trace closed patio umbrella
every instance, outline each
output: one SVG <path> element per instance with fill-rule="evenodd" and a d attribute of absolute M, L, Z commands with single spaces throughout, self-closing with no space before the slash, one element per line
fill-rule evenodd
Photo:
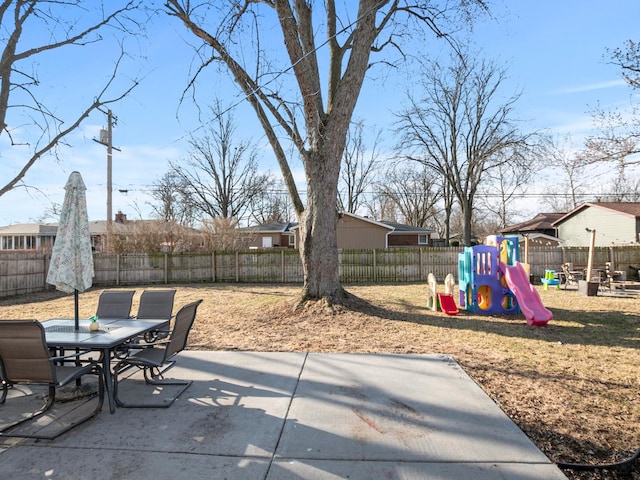
<path fill-rule="evenodd" d="M 86 187 L 79 172 L 74 171 L 70 175 L 65 187 L 66 192 L 62 208 L 56 237 L 52 252 L 51 261 L 47 276 L 47 283 L 54 285 L 56 289 L 68 293 L 74 293 L 75 319 L 75 329 L 79 330 L 78 292 L 82 292 L 91 287 L 94 274 L 93 258 L 86 202 Z"/>

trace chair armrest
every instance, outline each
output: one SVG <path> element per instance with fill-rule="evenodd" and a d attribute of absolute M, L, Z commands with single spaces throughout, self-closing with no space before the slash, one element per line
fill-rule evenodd
<path fill-rule="evenodd" d="M 141 349 L 150 348 L 154 347 L 167 345 L 169 342 L 169 340 L 162 340 L 160 341 L 144 343 L 138 343 L 126 344 L 124 345 L 128 348 L 135 349 Z"/>
<path fill-rule="evenodd" d="M 50 357 L 49 358 L 50 361 L 55 361 L 62 360 L 70 358 L 77 357 L 80 355 L 89 354 L 87 353 L 92 353 L 92 350 L 83 350 L 85 351 L 80 351 L 71 353 L 67 355 L 63 355 Z"/>

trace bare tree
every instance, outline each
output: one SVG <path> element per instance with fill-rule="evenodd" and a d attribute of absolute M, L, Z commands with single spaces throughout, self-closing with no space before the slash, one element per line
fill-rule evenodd
<path fill-rule="evenodd" d="M 368 197 L 364 204 L 368 216 L 375 219 L 382 220 L 386 220 L 396 222 L 400 222 L 400 216 L 395 202 L 389 197 L 375 188 L 371 196 Z"/>
<path fill-rule="evenodd" d="M 465 13 L 474 7 L 487 8 L 483 0 L 463 0 L 458 2 L 411 2 L 400 0 L 362 0 L 355 2 L 281 0 L 230 2 L 221 7 L 218 2 L 194 4 L 187 0 L 166 0 L 168 12 L 179 19 L 203 44 L 196 46 L 203 62 L 198 72 L 215 61 L 225 66 L 252 107 L 272 147 L 300 222 L 300 251 L 304 273 L 303 300 L 325 298 L 329 303 L 345 301 L 348 297 L 340 282 L 336 233 L 339 174 L 349 126 L 367 72 L 371 65 L 371 51 L 381 52 L 385 46 L 400 48 L 407 40 L 414 51 L 419 38 L 424 41 L 424 30 L 429 30 L 450 41 L 443 30 L 460 17 L 449 18 L 454 3 Z M 306 206 L 302 201 L 283 145 L 281 134 L 296 147 L 303 164 L 306 177 Z M 313 16 L 317 9 L 325 16 L 321 19 Z M 324 64 L 328 66 L 324 78 L 320 75 Z M 320 48 L 327 57 L 320 59 Z"/>
<path fill-rule="evenodd" d="M 620 67 L 623 77 L 632 88 L 640 88 L 640 43 L 630 39 L 626 41 L 622 48 L 617 48 L 612 51 L 608 51 L 614 64 Z"/>
<path fill-rule="evenodd" d="M 181 182 L 181 178 L 175 174 L 175 172 L 169 171 L 153 183 L 150 194 L 154 201 L 147 204 L 153 209 L 156 218 L 169 222 L 174 222 L 181 225 L 193 225 L 195 221 L 193 207 L 189 198 L 185 198 L 186 186 Z"/>
<path fill-rule="evenodd" d="M 367 150 L 363 137 L 364 122 L 360 121 L 352 124 L 348 131 L 341 173 L 341 188 L 339 192 L 339 203 L 341 210 L 351 213 L 357 213 L 358 208 L 363 204 L 365 192 L 371 187 L 379 160 L 378 146 L 381 134 L 380 130 L 375 136 L 371 150 Z"/>
<path fill-rule="evenodd" d="M 189 142 L 191 148 L 189 157 L 183 161 L 170 161 L 171 175 L 177 179 L 177 184 L 182 189 L 180 193 L 183 199 L 187 200 L 196 215 L 204 219 L 231 218 L 238 220 L 249 214 L 253 203 L 272 187 L 274 182 L 270 174 L 258 173 L 257 147 L 251 141 L 237 138 L 237 127 L 232 112 L 223 108 L 219 101 L 212 109 L 212 120 L 206 124 L 201 135 L 197 136 L 193 135 Z"/>
<path fill-rule="evenodd" d="M 589 176 L 585 174 L 586 169 L 590 168 L 587 160 L 581 153 L 577 152 L 571 146 L 571 138 L 567 137 L 563 145 L 554 144 L 549 153 L 550 165 L 553 170 L 553 177 L 557 180 L 549 182 L 546 188 L 546 195 L 543 196 L 543 202 L 550 207 L 553 212 L 567 212 L 573 210 L 580 204 L 585 193 L 586 181 Z"/>
<path fill-rule="evenodd" d="M 54 86 L 45 76 L 42 80 L 38 72 L 39 59 L 56 50 L 83 47 L 87 47 L 102 40 L 101 32 L 108 29 L 124 36 L 140 31 L 142 26 L 132 15 L 140 6 L 141 0 L 122 0 L 97 3 L 88 7 L 82 0 L 5 0 L 0 3 L 0 36 L 3 47 L 0 63 L 0 136 L 6 137 L 18 156 L 24 157 L 24 165 L 9 178 L 0 180 L 0 196 L 13 189 L 21 183 L 28 171 L 38 159 L 47 154 L 55 154 L 57 148 L 92 112 L 123 98 L 138 84 L 132 80 L 129 86 L 116 93 L 114 85 L 124 53 L 122 49 L 109 78 L 97 92 L 92 102 L 79 108 L 74 117 L 61 118 L 46 101 L 42 92 Z M 35 43 L 33 39 L 46 39 L 44 44 Z M 2 156 L 6 159 L 9 155 L 4 152 Z M 73 102 L 73 94 L 68 97 Z"/>
<path fill-rule="evenodd" d="M 616 175 L 611 181 L 602 186 L 602 193 L 596 196 L 598 201 L 615 202 L 637 202 L 640 197 L 640 178 L 631 176 L 629 171 L 630 167 L 625 161 L 621 160 L 617 162 Z"/>
<path fill-rule="evenodd" d="M 629 165 L 640 164 L 640 111 L 640 106 L 633 95 L 627 108 L 616 108 L 610 111 L 596 107 L 592 113 L 594 123 L 599 132 L 586 140 L 586 149 L 584 156 L 589 162 L 594 164 L 606 162 L 623 163 Z M 620 68 L 622 77 L 634 91 L 640 88 L 640 44 L 629 39 L 623 47 L 607 51 L 611 58 L 612 63 Z"/>
<path fill-rule="evenodd" d="M 402 216 L 403 222 L 416 227 L 427 228 L 433 225 L 433 218 L 436 214 L 437 210 L 436 206 L 441 197 L 440 187 L 434 178 L 431 169 L 423 165 L 416 164 L 402 167 L 393 166 L 384 173 L 384 181 L 379 183 L 378 188 L 379 192 L 391 200 Z"/>
<path fill-rule="evenodd" d="M 289 222 L 295 219 L 295 213 L 290 202 L 284 186 L 274 183 L 271 189 L 266 191 L 261 195 L 256 198 L 252 204 L 250 218 L 258 224 L 279 223 Z"/>
<path fill-rule="evenodd" d="M 512 168 L 508 162 L 499 163 L 497 167 L 489 170 L 480 188 L 479 203 L 480 207 L 491 215 L 495 223 L 492 227 L 502 228 L 513 223 L 516 213 L 515 200 L 525 193 L 536 171 L 535 166 L 538 162 L 533 160 L 529 165 L 524 164 L 521 168 Z"/>
<path fill-rule="evenodd" d="M 224 250 L 222 251 L 235 250 L 246 247 L 243 237 L 238 231 L 238 220 L 230 218 L 212 218 L 204 221 L 202 225 L 202 231 L 204 235 L 204 246 L 207 251 Z"/>
<path fill-rule="evenodd" d="M 449 240 L 451 236 L 451 220 L 454 213 L 455 203 L 455 196 L 451 184 L 443 177 L 441 178 L 443 206 L 442 217 L 442 227 L 438 232 L 442 234 L 445 241 L 445 246 L 450 246 Z"/>
<path fill-rule="evenodd" d="M 424 71 L 422 85 L 424 97 L 418 100 L 410 98 L 411 106 L 398 115 L 403 148 L 414 150 L 413 159 L 430 167 L 445 179 L 460 206 L 464 220 L 463 225 L 463 243 L 470 246 L 474 202 L 480 186 L 489 171 L 507 163 L 514 170 L 527 165 L 533 134 L 522 134 L 516 126 L 513 118 L 513 108 L 520 95 L 513 95 L 502 102 L 500 90 L 506 77 L 506 72 L 490 62 L 476 61 L 467 54 L 453 58 L 449 67 L 437 65 Z"/>
<path fill-rule="evenodd" d="M 617 108 L 609 112 L 598 107 L 592 112 L 593 121 L 598 133 L 587 138 L 585 151 L 582 155 L 589 164 L 618 163 L 623 162 L 629 165 L 640 164 L 640 115 L 640 106 L 632 101 L 628 109 L 622 110 Z"/>
<path fill-rule="evenodd" d="M 157 253 L 180 253 L 194 251 L 204 242 L 203 234 L 173 221 L 139 220 L 134 221 L 126 220 L 123 228 L 113 236 L 111 247 L 114 253 L 134 253 L 138 252 Z"/>

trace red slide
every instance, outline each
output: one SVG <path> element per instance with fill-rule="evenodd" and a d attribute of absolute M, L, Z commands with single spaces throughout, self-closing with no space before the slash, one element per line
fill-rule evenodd
<path fill-rule="evenodd" d="M 448 315 L 456 315 L 460 312 L 454 300 L 453 295 L 438 294 L 439 303 L 442 311 Z"/>

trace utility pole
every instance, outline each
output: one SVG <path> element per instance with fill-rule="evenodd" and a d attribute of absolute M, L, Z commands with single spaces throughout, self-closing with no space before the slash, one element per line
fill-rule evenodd
<path fill-rule="evenodd" d="M 100 110 L 107 115 L 107 129 L 101 129 L 100 134 L 100 140 L 93 140 L 107 147 L 107 225 L 105 248 L 105 252 L 110 252 L 113 226 L 112 201 L 112 150 L 114 149 L 112 139 L 112 131 L 114 122 L 114 118 L 111 110 L 109 109 L 105 112 Z"/>
<path fill-rule="evenodd" d="M 107 134 L 107 212 L 107 251 L 110 251 L 112 236 L 112 192 L 112 118 L 113 118 L 110 108 L 107 112 L 108 123 Z"/>

